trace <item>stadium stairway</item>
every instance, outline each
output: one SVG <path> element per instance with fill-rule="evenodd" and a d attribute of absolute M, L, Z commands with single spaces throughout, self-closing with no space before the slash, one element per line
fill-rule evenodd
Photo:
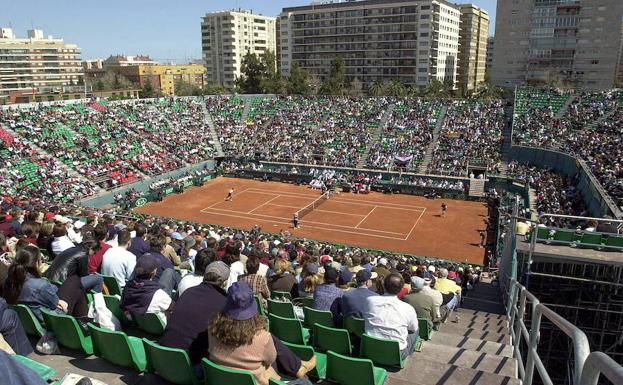
<path fill-rule="evenodd" d="M 204 122 L 209 128 L 212 139 L 216 152 L 215 157 L 221 157 L 225 156 L 223 151 L 222 146 L 217 133 L 216 128 L 213 122 L 209 112 L 206 107 L 204 102 L 202 105 L 204 116 Z M 248 116 L 248 110 L 247 113 Z"/>
<path fill-rule="evenodd" d="M 245 100 L 245 104 L 241 117 L 240 121 L 245 124 L 248 118 L 251 106 L 251 103 L 253 99 L 253 97 L 247 97 L 243 100 Z"/>
<path fill-rule="evenodd" d="M 567 99 L 565 103 L 559 110 L 556 114 L 555 117 L 559 119 L 563 117 L 568 111 L 570 105 L 577 99 L 579 99 L 575 96 L 574 96 L 567 98 Z"/>
<path fill-rule="evenodd" d="M 435 125 L 433 133 L 433 138 L 431 142 L 428 146 L 424 157 L 422 162 L 418 168 L 418 173 L 425 174 L 432 159 L 433 153 L 437 143 L 441 129 L 443 125 L 447 111 L 447 106 L 443 106 Z"/>
<path fill-rule="evenodd" d="M 379 141 L 387 125 L 392 112 L 394 108 L 394 104 L 391 104 L 386 110 L 380 120 L 377 128 L 373 134 L 368 144 L 363 153 L 362 153 L 356 166 L 358 168 L 365 168 L 366 166 L 368 157 L 372 147 Z"/>
<path fill-rule="evenodd" d="M 454 312 L 449 321 L 442 325 L 439 331 L 434 332 L 431 340 L 424 342 L 420 351 L 412 357 L 401 371 L 389 374 L 388 385 L 519 385 L 517 363 L 516 359 L 512 357 L 513 351 L 511 344 L 507 318 L 501 301 L 501 294 L 498 287 L 492 286 L 489 279 L 485 279 L 465 296 L 463 307 Z M 457 315 L 460 321 L 454 322 Z"/>
<path fill-rule="evenodd" d="M 503 139 L 501 151 L 502 159 L 508 162 L 509 160 L 509 153 L 512 143 L 512 129 L 514 110 L 512 106 L 507 106 L 504 110 L 506 124 L 503 129 L 502 133 Z"/>
<path fill-rule="evenodd" d="M 32 141 L 28 141 L 29 145 L 33 147 L 39 154 L 43 154 L 50 159 L 54 159 L 54 162 L 69 173 L 69 175 L 82 181 L 88 184 L 89 180 L 85 177 L 72 168 L 59 161 L 53 156 L 48 152 L 40 147 Z M 2 128 L 16 138 L 21 136 L 11 129 L 5 126 L 2 127 Z M 106 191 L 94 183 L 91 183 L 94 187 L 97 195 L 98 194 L 106 193 Z"/>

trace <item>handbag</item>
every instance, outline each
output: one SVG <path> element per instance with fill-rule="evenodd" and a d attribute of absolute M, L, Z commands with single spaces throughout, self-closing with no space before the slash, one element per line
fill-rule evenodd
<path fill-rule="evenodd" d="M 93 319 L 95 323 L 99 324 L 102 328 L 114 331 L 122 331 L 120 321 L 116 317 L 107 307 L 102 293 L 93 293 L 93 301 L 90 305 L 88 313 L 88 317 Z"/>

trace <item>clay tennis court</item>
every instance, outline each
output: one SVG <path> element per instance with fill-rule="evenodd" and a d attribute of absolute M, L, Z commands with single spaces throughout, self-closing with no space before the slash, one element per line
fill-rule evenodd
<path fill-rule="evenodd" d="M 347 193 L 336 194 L 327 199 L 321 197 L 321 192 L 308 187 L 276 182 L 266 182 L 244 179 L 219 177 L 201 187 L 190 188 L 183 193 L 166 197 L 163 201 L 150 203 L 136 210 L 142 213 L 212 224 L 250 229 L 256 224 L 261 226 L 263 231 L 277 233 L 284 228 L 298 237 L 371 248 L 479 264 L 483 263 L 484 249 L 478 247 L 480 240 L 478 231 L 484 228 L 483 220 L 486 216 L 486 207 L 482 203 L 453 200 L 443 200 L 449 207 L 446 217 L 441 217 L 441 201 L 410 195 L 391 195 L 374 192 L 366 195 Z M 301 228 L 294 229 L 292 223 L 293 214 L 313 203 L 316 207 L 302 216 L 300 222 Z M 232 186 L 235 190 L 233 201 L 225 201 L 226 194 Z"/>

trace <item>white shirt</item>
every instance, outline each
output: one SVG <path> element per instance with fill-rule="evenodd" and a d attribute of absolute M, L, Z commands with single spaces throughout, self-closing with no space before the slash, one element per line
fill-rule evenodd
<path fill-rule="evenodd" d="M 194 287 L 200 284 L 203 280 L 203 276 L 192 274 L 186 274 L 181 280 L 178 285 L 178 295 L 180 298 L 184 291 L 192 287 Z"/>
<path fill-rule="evenodd" d="M 394 295 L 384 295 L 382 296 L 371 296 L 367 298 L 364 312 L 365 326 L 365 332 L 374 337 L 398 341 L 400 350 L 406 349 L 407 345 L 408 332 L 418 333 L 418 321 L 415 309 L 410 305 L 400 300 Z"/>
<path fill-rule="evenodd" d="M 230 273 L 228 281 L 226 288 L 226 292 L 233 283 L 238 281 L 238 277 L 245 274 L 245 265 L 240 261 L 235 261 L 230 267 Z"/>
<path fill-rule="evenodd" d="M 70 240 L 68 236 L 63 236 L 59 238 L 54 238 L 51 245 L 53 253 L 57 256 L 63 252 L 64 251 L 75 246 L 75 244 Z"/>
<path fill-rule="evenodd" d="M 172 300 L 170 296 L 160 288 L 154 294 L 151 301 L 146 313 L 153 313 L 158 315 L 158 316 L 163 322 L 166 326 L 167 321 L 166 316 L 164 313 L 171 306 Z"/>
<path fill-rule="evenodd" d="M 101 268 L 101 274 L 114 277 L 122 288 L 126 285 L 126 281 L 130 279 L 136 264 L 136 256 L 125 248 L 117 246 L 109 249 L 104 253 Z"/>

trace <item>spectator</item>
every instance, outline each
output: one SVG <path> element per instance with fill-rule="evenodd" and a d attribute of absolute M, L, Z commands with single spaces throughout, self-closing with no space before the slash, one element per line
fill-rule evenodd
<path fill-rule="evenodd" d="M 142 255 L 150 251 L 150 246 L 148 242 L 146 242 L 145 237 L 147 233 L 147 227 L 142 223 L 138 223 L 134 228 L 136 235 L 132 238 L 130 246 L 127 250 L 131 252 L 138 258 L 142 256 Z"/>
<path fill-rule="evenodd" d="M 163 323 L 167 324 L 167 319 L 165 313 L 172 306 L 172 299 L 165 291 L 161 289 L 160 284 L 154 280 L 155 276 L 160 264 L 159 260 L 151 254 L 146 254 L 137 260 L 134 279 L 128 282 L 123 291 L 121 298 L 120 305 L 121 309 L 132 314 L 141 315 L 148 313 L 157 314 Z"/>
<path fill-rule="evenodd" d="M 342 299 L 343 291 L 338 288 L 337 285 L 339 277 L 339 274 L 337 270 L 330 266 L 326 266 L 324 274 L 324 283 L 317 286 L 314 295 L 313 308 L 317 310 L 331 311 L 335 324 L 338 325 L 341 323 Z"/>
<path fill-rule="evenodd" d="M 406 359 L 411 354 L 415 351 L 418 334 L 418 321 L 416 312 L 412 306 L 399 300 L 396 296 L 404 286 L 404 281 L 402 275 L 395 273 L 391 273 L 384 278 L 384 288 L 385 294 L 381 296 L 371 296 L 367 298 L 364 315 L 365 325 L 365 332 L 374 337 L 398 341 L 402 359 Z"/>
<path fill-rule="evenodd" d="M 357 272 L 356 277 L 357 288 L 356 289 L 345 292 L 342 297 L 342 311 L 343 317 L 350 317 L 362 318 L 365 310 L 367 297 L 378 295 L 369 289 L 373 284 L 372 280 L 377 279 L 377 274 L 364 269 L 362 269 Z"/>
<path fill-rule="evenodd" d="M 100 271 L 104 253 L 112 247 L 104 242 L 106 238 L 108 233 L 108 228 L 105 223 L 99 223 L 95 228 L 93 232 L 93 236 L 97 243 L 93 254 L 89 256 L 88 269 L 90 274 L 94 274 Z"/>
<path fill-rule="evenodd" d="M 60 254 L 53 260 L 51 266 L 46 270 L 45 275 L 51 282 L 64 282 L 73 275 L 79 277 L 83 288 L 87 291 L 93 290 L 97 292 L 101 292 L 103 287 L 103 276 L 95 274 L 89 274 L 88 269 L 88 260 L 95 252 L 98 245 L 94 239 L 89 236 L 78 246 L 71 247 Z"/>
<path fill-rule="evenodd" d="M 290 262 L 281 258 L 277 258 L 274 262 L 274 274 L 268 280 L 268 284 L 270 291 L 278 291 L 291 293 L 292 297 L 296 297 L 297 293 L 296 279 L 292 268 Z"/>
<path fill-rule="evenodd" d="M 250 254 L 246 262 L 247 274 L 238 276 L 238 281 L 247 283 L 251 288 L 254 294 L 259 297 L 263 307 L 267 310 L 267 301 L 270 297 L 270 291 L 265 277 L 258 274 L 260 264 L 260 260 L 258 256 L 254 254 Z"/>
<path fill-rule="evenodd" d="M 26 356 L 33 352 L 32 346 L 31 346 L 18 315 L 14 310 L 10 309 L 5 299 L 0 297 L 0 334 L 9 345 L 14 352 L 19 355 Z"/>
<path fill-rule="evenodd" d="M 117 239 L 118 246 L 110 248 L 104 253 L 102 262 L 101 271 L 103 275 L 111 276 L 115 278 L 122 289 L 126 286 L 126 281 L 130 280 L 136 265 L 136 256 L 127 250 L 131 245 L 131 233 L 127 230 L 123 230 L 119 232 Z"/>
<path fill-rule="evenodd" d="M 66 250 L 75 246 L 75 245 L 68 237 L 67 233 L 66 224 L 58 223 L 54 225 L 53 234 L 53 239 L 51 243 L 51 248 L 55 256 L 57 256 Z"/>
<path fill-rule="evenodd" d="M 441 311 L 442 297 L 440 292 L 438 296 L 433 296 L 431 292 L 433 290 L 424 290 L 425 287 L 431 288 L 429 286 L 425 286 L 425 279 L 420 277 L 415 276 L 411 278 L 411 293 L 404 296 L 402 300 L 412 306 L 416 311 L 418 318 L 422 318 L 426 319 L 428 324 L 431 328 L 443 320 L 445 320 L 444 316 L 448 313 L 444 307 L 443 316 Z"/>
<path fill-rule="evenodd" d="M 184 291 L 175 305 L 175 310 L 172 314 L 159 343 L 164 346 L 186 350 L 193 365 L 199 365 L 202 358 L 208 355 L 208 327 L 212 319 L 224 308 L 226 301 L 226 294 L 224 290 L 229 274 L 229 267 L 221 261 L 213 261 L 206 267 L 203 282 Z M 198 259 L 207 260 L 208 256 L 201 257 L 199 252 Z"/>
<path fill-rule="evenodd" d="M 184 276 L 179 283 L 178 288 L 178 296 L 181 297 L 184 292 L 188 289 L 196 286 L 205 281 L 205 270 L 211 263 L 217 260 L 216 252 L 212 249 L 202 249 L 196 256 L 194 260 L 194 271 L 191 273 Z"/>

